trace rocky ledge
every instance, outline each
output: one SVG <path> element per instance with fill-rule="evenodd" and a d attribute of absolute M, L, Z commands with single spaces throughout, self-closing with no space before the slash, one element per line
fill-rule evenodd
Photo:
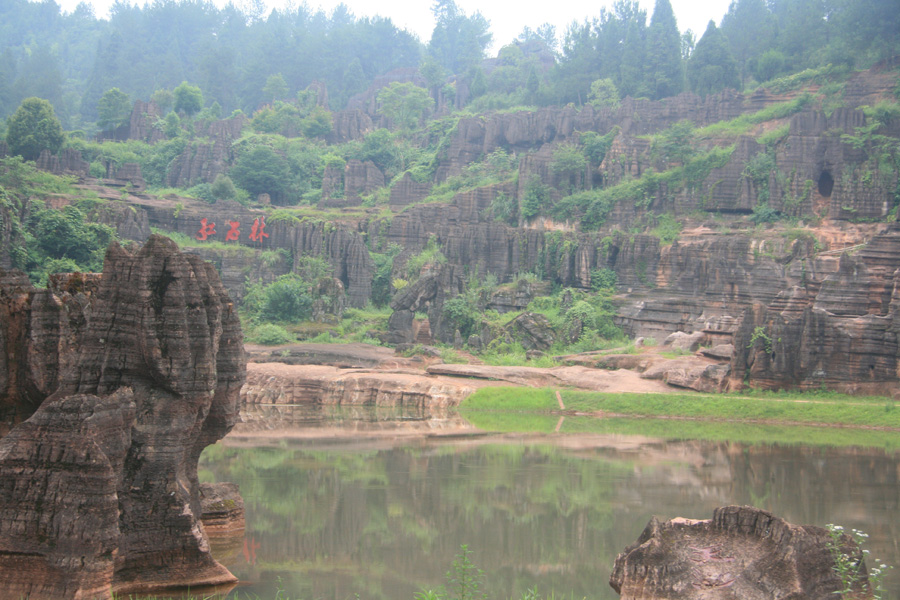
<path fill-rule="evenodd" d="M 58 386 L 27 420 L 0 440 L 0 578 L 7 598 L 110 598 L 113 594 L 215 585 L 235 581 L 234 576 L 212 558 L 203 525 L 197 466 L 202 449 L 226 435 L 237 419 L 239 391 L 246 375 L 240 322 L 214 268 L 198 258 L 180 253 L 173 241 L 152 235 L 142 249 L 132 254 L 114 243 L 107 252 L 103 276 L 83 307 L 84 322 L 70 338 L 79 343 L 53 364 L 68 367 L 58 377 Z M 9 348 L 33 339 L 34 314 L 5 342 Z M 27 289 L 16 293 L 26 300 Z"/>
<path fill-rule="evenodd" d="M 768 512 L 750 506 L 728 506 L 715 509 L 712 520 L 696 520 L 677 518 L 663 522 L 653 517 L 635 544 L 617 556 L 609 584 L 625 600 L 701 600 L 712 598 L 727 600 L 826 600 L 835 598 L 843 588 L 842 581 L 833 568 L 834 560 L 830 548 L 834 543 L 828 531 L 819 527 L 794 525 Z M 868 581 L 861 551 L 852 539 L 844 533 L 838 542 L 840 551 L 860 564 L 860 576 L 853 590 L 853 597 L 868 598 Z"/>

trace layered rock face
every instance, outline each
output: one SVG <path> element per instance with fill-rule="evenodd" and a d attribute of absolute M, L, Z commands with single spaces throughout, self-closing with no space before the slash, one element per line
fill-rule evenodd
<path fill-rule="evenodd" d="M 828 600 L 843 589 L 842 581 L 833 568 L 834 561 L 829 549 L 830 535 L 824 528 L 794 525 L 763 510 L 745 506 L 728 506 L 716 509 L 711 520 L 700 521 L 680 518 L 662 522 L 653 517 L 635 544 L 617 556 L 609 584 L 625 600 L 700 600 L 714 597 L 726 600 L 769 600 L 773 598 L 788 600 Z M 840 551 L 862 562 L 862 553 L 849 536 L 842 535 Z M 862 566 L 861 576 L 853 591 L 861 597 L 868 597 L 868 582 Z"/>
<path fill-rule="evenodd" d="M 235 157 L 232 144 L 249 121 L 244 115 L 216 121 L 199 123 L 197 134 L 209 138 L 211 142 L 188 145 L 182 153 L 168 166 L 166 182 L 169 186 L 186 188 L 198 183 L 214 181 L 217 175 L 225 173 L 228 165 L 233 163 Z"/>
<path fill-rule="evenodd" d="M 75 365 L 91 311 L 92 298 L 101 282 L 98 274 L 63 274 L 51 276 L 47 289 L 35 289 L 21 271 L 0 271 L 0 380 L 0 418 L 7 427 L 28 418 L 59 385 L 61 373 Z"/>
<path fill-rule="evenodd" d="M 32 598 L 108 598 L 111 592 L 150 591 L 174 587 L 195 587 L 234 581 L 234 577 L 212 558 L 202 524 L 197 465 L 202 449 L 224 436 L 237 420 L 239 391 L 246 374 L 239 319 L 213 267 L 198 258 L 180 253 L 172 241 L 153 235 L 141 250 L 132 255 L 114 243 L 108 251 L 103 276 L 89 304 L 90 315 L 69 369 L 59 376 L 59 386 L 29 419 L 0 441 L 0 516 L 0 579 L 17 594 Z"/>
<path fill-rule="evenodd" d="M 894 223 L 889 231 L 876 237 L 855 255 L 845 254 L 840 257 L 838 271 L 824 279 L 819 287 L 796 286 L 785 290 L 767 305 L 756 304 L 745 313 L 735 334 L 735 355 L 732 362 L 734 386 L 744 381 L 758 387 L 775 388 L 787 385 L 804 389 L 827 387 L 858 393 L 895 394 L 897 381 L 900 376 L 900 233 L 900 223 Z"/>

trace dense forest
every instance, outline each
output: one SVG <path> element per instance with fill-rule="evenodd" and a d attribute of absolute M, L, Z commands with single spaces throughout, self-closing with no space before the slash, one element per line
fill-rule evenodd
<path fill-rule="evenodd" d="M 7 0 L 0 7 L 0 118 L 11 114 L 24 98 L 34 96 L 50 100 L 65 129 L 95 132 L 101 96 L 114 87 L 132 100 L 149 100 L 155 92 L 172 90 L 184 80 L 202 89 L 205 107 L 216 106 L 226 115 L 238 109 L 250 114 L 270 101 L 290 99 L 316 81 L 326 84 L 330 109 L 341 109 L 377 77 L 401 67 L 419 68 L 434 96 L 444 85 L 466 87 L 469 93 L 452 95 L 458 107 L 478 101 L 475 109 L 603 101 L 610 88 L 591 88 L 597 80 L 609 80 L 619 95 L 660 99 L 689 89 L 704 94 L 726 87 L 746 88 L 777 76 L 827 64 L 866 67 L 896 53 L 900 39 L 900 6 L 896 0 L 734 0 L 722 21 L 703 32 L 680 31 L 668 0 L 658 0 L 651 16 L 632 0 L 621 0 L 559 33 L 550 25 L 526 27 L 517 40 L 498 40 L 499 54 L 486 61 L 485 51 L 491 41 L 490 24 L 478 13 L 466 15 L 450 0 L 439 0 L 434 6 L 435 26 L 430 40 L 424 43 L 386 18 L 357 18 L 342 4 L 328 14 L 301 4 L 290 10 L 250 13 L 197 0 L 154 0 L 141 7 L 122 2 L 114 4 L 108 20 L 97 18 L 86 3 L 66 15 L 54 1 Z"/>

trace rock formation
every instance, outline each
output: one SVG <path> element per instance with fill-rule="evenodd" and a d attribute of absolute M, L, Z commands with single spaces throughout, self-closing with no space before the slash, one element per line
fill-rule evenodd
<path fill-rule="evenodd" d="M 234 581 L 234 577 L 211 557 L 201 518 L 197 461 L 203 448 L 224 436 L 234 424 L 238 410 L 238 395 L 246 373 L 240 325 L 233 307 L 212 266 L 198 258 L 180 253 L 172 241 L 155 235 L 134 255 L 114 244 L 108 249 L 103 276 L 85 311 L 89 316 L 76 348 L 71 348 L 72 366 L 58 376 L 59 385 L 29 419 L 0 441 L 0 579 L 13 597 L 48 598 L 108 598 L 112 592 L 151 591 L 175 587 L 195 587 Z M 31 330 L 15 338 L 22 342 L 36 339 L 32 297 Z"/>
<path fill-rule="evenodd" d="M 744 381 L 761 388 L 798 387 L 802 389 L 837 388 L 856 393 L 893 394 L 900 376 L 900 242 L 900 223 L 894 223 L 890 230 L 876 237 L 856 254 L 845 254 L 840 257 L 838 271 L 824 279 L 819 286 L 788 288 L 767 305 L 756 304 L 744 314 L 734 338 L 735 355 L 732 364 L 734 385 Z"/>
<path fill-rule="evenodd" d="M 235 158 L 232 144 L 240 135 L 242 130 L 249 121 L 243 114 L 231 118 L 215 121 L 202 121 L 197 124 L 197 135 L 209 138 L 209 142 L 189 144 L 181 154 L 173 160 L 167 169 L 166 184 L 171 187 L 187 188 L 202 182 L 212 183 L 218 175 L 226 172 L 227 167 Z"/>
<path fill-rule="evenodd" d="M 65 175 L 88 176 L 90 172 L 90 166 L 88 162 L 82 159 L 81 153 L 77 150 L 72 148 L 61 149 L 59 155 L 52 155 L 49 150 L 43 150 L 35 164 L 37 168 L 57 175 Z"/>
<path fill-rule="evenodd" d="M 92 298 L 100 285 L 100 275 L 79 273 L 51 275 L 47 289 L 35 289 L 21 271 L 0 271 L 0 417 L 7 427 L 20 422 L 32 415 L 45 399 L 58 388 L 61 375 L 77 362 L 91 309 Z"/>
<path fill-rule="evenodd" d="M 829 600 L 843 589 L 842 581 L 833 569 L 834 561 L 828 544 L 833 541 L 828 531 L 819 527 L 794 525 L 763 510 L 746 506 L 727 506 L 716 509 L 711 520 L 694 520 L 678 518 L 662 522 L 653 517 L 635 544 L 617 556 L 609 584 L 625 600 L 700 600 L 714 597 L 726 600 Z M 863 555 L 851 538 L 844 533 L 840 541 L 840 550 L 862 563 Z M 868 598 L 868 582 L 863 565 L 860 581 L 853 591 Z"/>
<path fill-rule="evenodd" d="M 361 196 L 370 194 L 385 184 L 384 177 L 382 173 L 372 161 L 363 162 L 353 158 L 342 167 L 335 165 L 326 165 L 323 176 L 321 206 L 334 208 L 338 207 L 359 206 L 361 202 Z"/>

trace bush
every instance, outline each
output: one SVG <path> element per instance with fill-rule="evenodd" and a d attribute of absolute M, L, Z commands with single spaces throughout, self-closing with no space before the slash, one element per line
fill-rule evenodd
<path fill-rule="evenodd" d="M 614 290 L 617 282 L 617 275 L 612 269 L 606 268 L 603 268 L 591 271 L 591 288 L 593 291 L 610 290 Z"/>
<path fill-rule="evenodd" d="M 550 192 L 549 187 L 543 184 L 539 176 L 534 173 L 526 184 L 522 201 L 521 214 L 523 218 L 528 219 L 538 215 L 543 207 L 549 203 L 550 199 Z"/>
<path fill-rule="evenodd" d="M 271 321 L 294 322 L 308 320 L 311 315 L 312 299 L 308 292 L 308 285 L 296 275 L 290 274 L 280 277 L 274 282 L 265 287 L 261 298 L 260 317 Z"/>
<path fill-rule="evenodd" d="M 257 327 L 253 332 L 251 336 L 248 336 L 248 341 L 264 345 L 280 345 L 296 341 L 295 337 L 282 327 L 268 322 Z"/>
<path fill-rule="evenodd" d="M 237 195 L 237 191 L 231 179 L 226 175 L 219 173 L 211 185 L 210 190 L 213 198 L 227 200 L 233 199 Z"/>
<path fill-rule="evenodd" d="M 479 312 L 477 307 L 468 299 L 462 296 L 458 296 L 445 302 L 443 308 L 443 315 L 452 328 L 458 330 L 464 340 L 473 333 L 479 321 L 478 316 Z"/>

